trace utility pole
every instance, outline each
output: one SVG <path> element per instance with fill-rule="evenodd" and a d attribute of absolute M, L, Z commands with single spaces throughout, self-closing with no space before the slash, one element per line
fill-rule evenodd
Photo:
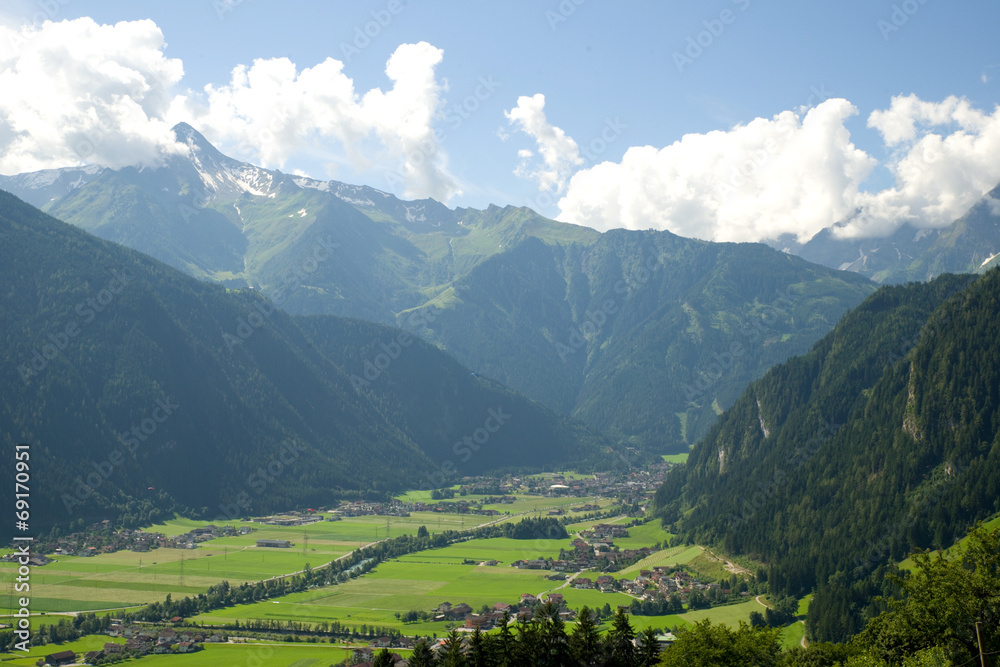
<path fill-rule="evenodd" d="M 980 631 L 982 623 L 978 621 L 975 624 L 980 657 L 981 667 L 986 667 L 985 656 L 984 658 Z"/>

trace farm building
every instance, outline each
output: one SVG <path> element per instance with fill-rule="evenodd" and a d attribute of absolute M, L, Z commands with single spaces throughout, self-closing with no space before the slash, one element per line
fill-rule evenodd
<path fill-rule="evenodd" d="M 286 540 L 268 539 L 257 539 L 257 546 L 260 547 L 288 548 L 292 546 L 291 542 Z"/>

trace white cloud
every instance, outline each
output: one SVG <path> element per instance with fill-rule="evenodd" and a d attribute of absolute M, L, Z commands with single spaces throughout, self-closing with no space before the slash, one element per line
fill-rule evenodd
<path fill-rule="evenodd" d="M 882 134 L 886 144 L 896 150 L 886 165 L 896 177 L 896 186 L 874 193 L 864 193 L 858 201 L 863 211 L 860 219 L 837 231 L 840 236 L 872 236 L 894 228 L 905 221 L 917 227 L 943 227 L 954 221 L 1000 181 L 1000 106 L 991 115 L 974 108 L 964 99 L 950 97 L 938 103 L 925 102 L 913 95 L 893 98 L 889 109 L 872 112 L 867 123 Z"/>
<path fill-rule="evenodd" d="M 164 117 L 170 103 L 169 91 L 184 75 L 181 61 L 163 57 L 163 35 L 153 21 L 122 22 L 113 26 L 99 25 L 89 18 L 16 28 L 0 27 L 0 41 L 11 45 L 0 61 L 0 173 L 12 173 L 91 162 L 112 167 L 156 163 L 164 152 L 181 151 Z"/>
<path fill-rule="evenodd" d="M 271 167 L 282 167 L 295 155 L 304 151 L 319 152 L 329 163 L 344 155 L 359 169 L 377 168 L 390 187 L 403 184 L 407 197 L 433 197 L 445 201 L 460 193 L 434 136 L 434 124 L 442 115 L 444 86 L 437 81 L 435 71 L 444 53 L 426 42 L 400 45 L 385 67 L 392 89 L 374 89 L 359 95 L 339 60 L 329 59 L 303 70 L 286 58 L 259 60 L 233 68 L 230 82 L 221 86 L 208 85 L 199 93 L 178 90 L 184 71 L 181 61 L 164 57 L 164 34 L 149 20 L 103 25 L 84 19 L 0 28 L 0 108 L 0 174 L 89 163 L 112 167 L 157 164 L 164 154 L 186 150 L 170 130 L 176 122 L 187 121 L 234 156 Z"/>
<path fill-rule="evenodd" d="M 578 146 L 563 130 L 549 123 L 544 112 L 545 98 L 541 93 L 531 97 L 523 96 L 518 98 L 516 107 L 504 113 L 509 122 L 535 140 L 542 159 L 542 165 L 531 162 L 532 152 L 523 150 L 519 151 L 521 162 L 514 173 L 520 177 L 537 180 L 540 190 L 560 193 L 564 191 L 568 180 L 574 169 L 583 163 Z"/>
<path fill-rule="evenodd" d="M 850 213 L 860 185 L 876 162 L 853 145 L 843 122 L 858 111 L 844 99 L 827 100 L 803 116 L 787 110 L 771 119 L 760 118 L 730 130 L 688 135 L 661 150 L 650 146 L 629 148 L 620 163 L 606 162 L 574 174 L 565 197 L 560 201 L 561 219 L 598 228 L 667 229 L 679 235 L 721 241 L 754 241 L 790 233 L 803 240 Z"/>
<path fill-rule="evenodd" d="M 617 227 L 667 229 L 680 235 L 718 241 L 759 241 L 791 233 L 804 242 L 823 228 L 848 220 L 835 231 L 840 237 L 885 236 L 905 221 L 922 228 L 947 226 L 1000 181 L 1000 106 L 990 115 L 972 107 L 967 100 L 951 97 L 939 103 L 925 102 L 914 96 L 893 98 L 889 108 L 871 113 L 867 123 L 879 132 L 891 153 L 884 165 L 895 175 L 895 186 L 869 193 L 862 187 L 878 161 L 854 145 L 845 124 L 858 110 L 844 99 L 830 99 L 803 113 L 786 111 L 770 119 L 759 118 L 729 130 L 687 135 L 666 148 L 630 147 L 619 163 L 606 162 L 574 173 L 565 195 L 560 201 L 560 219 L 604 230 Z"/>

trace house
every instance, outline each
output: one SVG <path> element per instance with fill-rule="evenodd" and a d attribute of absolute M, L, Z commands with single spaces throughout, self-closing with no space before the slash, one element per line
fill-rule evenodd
<path fill-rule="evenodd" d="M 583 577 L 577 577 L 573 582 L 574 588 L 581 589 L 593 589 L 594 587 L 593 581 L 589 578 Z"/>
<path fill-rule="evenodd" d="M 90 651 L 84 654 L 84 662 L 88 664 L 93 664 L 105 656 L 104 651 Z"/>
<path fill-rule="evenodd" d="M 472 629 L 478 628 L 483 631 L 489 630 L 492 626 L 492 621 L 486 616 L 471 614 L 466 619 L 464 625 L 465 628 Z"/>
<path fill-rule="evenodd" d="M 182 653 L 186 653 L 191 652 L 198 650 L 198 646 L 192 642 L 180 642 L 178 645 L 178 652 Z"/>
<path fill-rule="evenodd" d="M 521 604 L 533 604 L 538 601 L 537 597 L 532 594 L 522 594 L 520 598 Z"/>
<path fill-rule="evenodd" d="M 267 539 L 257 539 L 257 547 L 282 548 L 288 548 L 292 546 L 291 542 L 287 540 Z"/>
<path fill-rule="evenodd" d="M 471 606 L 465 603 L 461 603 L 452 608 L 451 613 L 454 617 L 460 619 L 473 612 L 473 610 Z"/>
<path fill-rule="evenodd" d="M 76 661 L 76 654 L 70 650 L 66 650 L 51 654 L 45 656 L 45 662 L 52 666 L 70 664 Z"/>
<path fill-rule="evenodd" d="M 558 605 L 562 605 L 564 601 L 563 595 L 555 593 L 550 593 L 546 595 L 548 601 Z"/>

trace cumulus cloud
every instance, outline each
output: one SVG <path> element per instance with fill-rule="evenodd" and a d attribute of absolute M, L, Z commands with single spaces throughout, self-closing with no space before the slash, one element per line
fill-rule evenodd
<path fill-rule="evenodd" d="M 444 53 L 426 42 L 401 45 L 390 58 L 385 70 L 392 89 L 356 92 L 353 80 L 343 72 L 343 63 L 332 58 L 301 70 L 287 58 L 266 59 L 233 68 L 229 83 L 192 92 L 179 88 L 184 72 L 181 61 L 164 57 L 165 38 L 154 22 L 148 20 L 101 25 L 86 17 L 81 19 L 0 27 L 0 132 L 0 173 L 15 173 L 87 163 L 111 167 L 158 164 L 165 155 L 187 151 L 170 130 L 176 122 L 187 121 L 237 157 L 280 169 L 301 150 L 325 153 L 327 157 L 344 155 L 359 169 L 377 168 L 390 187 L 402 185 L 408 197 L 432 197 L 445 201 L 460 193 L 434 135 L 434 123 L 442 117 L 444 86 L 436 80 L 435 70 Z"/>
<path fill-rule="evenodd" d="M 371 168 L 374 162 L 365 152 L 365 139 L 374 134 L 386 160 L 392 167 L 386 175 L 391 184 L 406 184 L 405 196 L 430 197 L 446 201 L 460 192 L 446 168 L 446 159 L 434 138 L 434 122 L 442 113 L 444 87 L 437 80 L 434 72 L 444 53 L 426 42 L 401 45 L 390 58 L 385 71 L 394 86 L 385 92 L 378 88 L 359 96 L 352 79 L 343 72 L 343 62 L 330 58 L 313 67 L 300 70 L 287 58 L 255 60 L 251 66 L 236 66 L 227 85 L 205 87 L 204 94 L 179 97 L 171 114 L 179 119 L 186 116 L 212 140 L 235 148 L 237 153 L 264 166 L 281 167 L 296 153 L 320 144 L 330 151 L 343 149 L 358 169 Z"/>
<path fill-rule="evenodd" d="M 164 153 L 181 151 L 164 116 L 170 104 L 169 90 L 181 79 L 184 70 L 180 61 L 163 57 L 164 35 L 152 21 L 121 22 L 113 26 L 99 25 L 88 17 L 75 20 L 13 28 L 0 26 L 0 41 L 10 45 L 0 59 L 0 173 L 14 173 L 88 162 L 118 168 L 128 165 L 155 164 Z"/>
<path fill-rule="evenodd" d="M 905 222 L 923 228 L 947 226 L 1000 181 L 1000 106 L 990 114 L 973 108 L 968 101 L 952 96 L 938 103 L 924 102 L 914 95 L 893 97 L 889 109 L 872 112 L 867 125 L 878 130 L 893 153 L 886 165 L 895 175 L 895 186 L 875 193 L 864 193 L 858 200 L 863 213 L 854 221 L 836 231 L 841 236 L 876 236 Z"/>
<path fill-rule="evenodd" d="M 788 110 L 770 119 L 760 118 L 730 130 L 688 135 L 661 150 L 650 146 L 630 148 L 619 163 L 605 162 L 573 175 L 566 196 L 560 201 L 561 219 L 602 229 L 618 227 L 668 229 L 680 235 L 720 241 L 753 241 L 792 233 L 804 241 L 817 231 L 851 213 L 860 185 L 875 165 L 875 160 L 854 146 L 843 123 L 858 110 L 844 99 L 831 99 L 801 115 Z"/>
<path fill-rule="evenodd" d="M 874 192 L 864 191 L 864 183 L 879 161 L 854 145 L 845 122 L 859 111 L 845 99 L 830 99 L 809 110 L 787 111 L 768 119 L 760 118 L 729 130 L 687 135 L 668 147 L 630 147 L 619 163 L 607 162 L 574 173 L 560 203 L 560 219 L 597 228 L 667 229 L 680 235 L 718 241 L 754 241 L 774 239 L 789 233 L 802 243 L 822 229 L 839 223 L 834 232 L 841 237 L 883 236 L 907 222 L 918 227 L 946 227 L 1000 181 L 1000 107 L 990 115 L 971 106 L 968 101 L 952 97 L 938 103 L 922 101 L 913 95 L 893 98 L 889 108 L 869 114 L 868 125 L 878 131 L 891 154 L 884 164 L 895 176 L 895 186 Z"/>
<path fill-rule="evenodd" d="M 549 123 L 544 112 L 545 98 L 541 93 L 531 97 L 523 96 L 518 98 L 516 107 L 504 113 L 511 124 L 535 140 L 542 162 L 533 161 L 533 153 L 525 149 L 519 150 L 520 164 L 514 173 L 520 177 L 536 180 L 541 190 L 551 192 L 561 193 L 565 190 L 567 181 L 575 168 L 580 166 L 583 162 L 578 145 L 560 128 Z"/>

